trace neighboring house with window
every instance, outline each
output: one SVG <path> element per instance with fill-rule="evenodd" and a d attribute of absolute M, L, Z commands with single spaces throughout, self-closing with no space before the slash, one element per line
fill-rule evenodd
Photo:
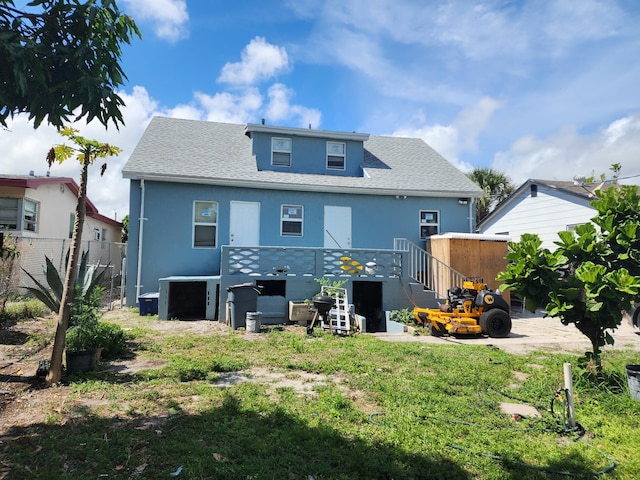
<path fill-rule="evenodd" d="M 72 233 L 79 188 L 73 178 L 27 175 L 0 175 L 0 231 L 7 233 L 19 242 L 20 264 L 24 269 L 37 276 L 41 274 L 46 255 L 51 259 L 59 270 L 63 270 L 64 259 L 68 250 Z M 92 202 L 87 198 L 85 223 L 83 227 L 82 249 L 90 253 L 89 262 L 113 265 L 115 274 L 120 271 L 122 247 L 113 247 L 115 243 L 121 242 L 122 224 L 101 214 Z"/>
<path fill-rule="evenodd" d="M 134 306 L 141 294 L 162 291 L 162 279 L 193 280 L 216 285 L 217 292 L 209 292 L 217 309 L 216 317 L 225 318 L 226 285 L 250 280 L 261 284 L 271 297 L 306 298 L 320 288 L 312 279 L 334 271 L 338 277 L 354 275 L 365 281 L 381 278 L 380 269 L 401 268 L 393 240 L 401 237 L 423 247 L 428 236 L 443 232 L 475 232 L 475 200 L 483 194 L 475 184 L 421 139 L 378 136 L 361 133 L 282 127 L 259 124 L 233 124 L 154 117 L 122 171 L 124 178 L 130 179 L 130 208 L 127 303 Z M 385 299 L 391 286 L 380 279 Z M 369 296 L 378 287 L 365 286 Z M 295 282 L 304 276 L 304 286 Z M 207 319 L 211 307 L 207 299 Z"/>
<path fill-rule="evenodd" d="M 73 179 L 64 177 L 0 175 L 0 229 L 5 229 L 14 236 L 19 236 L 58 239 L 71 237 L 79 187 Z M 90 240 L 116 242 L 120 241 L 122 230 L 122 224 L 99 213 L 94 204 L 87 199 L 87 211 L 82 240 Z"/>
<path fill-rule="evenodd" d="M 529 179 L 501 203 L 486 217 L 478 224 L 478 231 L 483 234 L 499 234 L 508 235 L 512 241 L 518 241 L 523 233 L 537 233 L 542 241 L 542 247 L 552 250 L 556 248 L 554 242 L 558 240 L 557 232 L 565 230 L 572 230 L 578 225 L 589 222 L 597 212 L 589 203 L 596 198 L 596 190 L 608 186 L 608 183 L 598 182 L 586 183 L 578 179 L 574 181 L 561 181 Z"/>

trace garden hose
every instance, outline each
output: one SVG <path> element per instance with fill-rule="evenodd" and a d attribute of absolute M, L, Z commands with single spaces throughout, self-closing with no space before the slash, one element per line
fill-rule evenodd
<path fill-rule="evenodd" d="M 599 476 L 611 472 L 616 466 L 615 460 L 610 456 L 604 452 L 598 450 L 603 457 L 608 460 L 609 464 L 600 470 L 590 473 L 583 474 L 537 466 L 525 462 L 513 461 L 501 456 L 487 453 L 478 452 L 474 452 L 464 447 L 450 443 L 446 443 L 445 445 L 458 451 L 474 455 L 499 461 L 506 464 L 511 464 L 542 472 L 559 475 L 578 478 Z M 562 424 L 561 434 L 576 433 L 574 441 L 581 439 L 586 432 L 580 424 L 576 422 L 576 427 L 572 428 L 567 425 L 565 412 L 566 410 L 568 391 L 563 388 L 559 388 L 552 397 L 549 410 L 554 417 L 554 405 L 556 401 L 562 402 L 563 406 L 561 410 Z M 434 420 L 470 426 L 478 428 L 488 428 L 496 430 L 520 430 L 524 431 L 535 430 L 532 428 L 509 428 L 478 424 L 464 421 L 424 415 L 420 418 Z M 373 420 L 374 417 L 385 415 L 385 412 L 376 412 L 369 415 L 369 422 L 375 425 L 383 427 L 388 427 L 382 423 Z M 591 444 L 583 440 L 586 445 L 591 448 L 596 448 Z M 498 392 L 508 397 L 510 396 L 495 389 L 493 389 Z M 526 402 L 526 400 L 518 399 L 514 397 L 509 397 L 520 401 Z"/>

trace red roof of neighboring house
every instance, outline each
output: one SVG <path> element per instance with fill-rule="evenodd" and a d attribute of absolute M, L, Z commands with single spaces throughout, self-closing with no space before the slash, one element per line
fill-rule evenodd
<path fill-rule="evenodd" d="M 72 177 L 59 177 L 23 175 L 2 175 L 0 178 L 0 186 L 8 186 L 37 189 L 40 185 L 57 184 L 63 184 L 69 188 L 76 197 L 79 195 L 79 186 Z M 86 201 L 86 215 L 97 220 L 110 224 L 117 227 L 122 227 L 122 223 L 103 215 L 99 213 L 97 208 L 87 196 Z"/>

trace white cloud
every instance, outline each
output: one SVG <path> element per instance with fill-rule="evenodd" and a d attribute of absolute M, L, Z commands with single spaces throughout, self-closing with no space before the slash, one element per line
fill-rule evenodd
<path fill-rule="evenodd" d="M 305 128 L 309 126 L 316 129 L 320 127 L 321 119 L 321 114 L 318 110 L 298 105 L 292 105 L 290 101 L 294 94 L 293 90 L 288 88 L 282 84 L 275 84 L 270 87 L 268 92 L 269 102 L 266 108 L 265 117 L 273 123 L 292 120 L 297 126 Z"/>
<path fill-rule="evenodd" d="M 233 123 L 244 123 L 255 117 L 258 113 L 263 101 L 262 94 L 255 88 L 248 88 L 238 93 L 222 92 L 217 93 L 213 96 L 202 93 L 196 93 L 195 97 L 198 103 L 204 111 L 204 118 L 209 121 L 215 121 Z"/>
<path fill-rule="evenodd" d="M 595 175 L 598 179 L 602 173 L 611 176 L 610 166 L 614 163 L 622 164 L 621 178 L 629 177 L 625 183 L 640 184 L 640 113 L 636 113 L 615 121 L 591 135 L 582 135 L 574 127 L 567 127 L 544 139 L 540 139 L 530 135 L 522 137 L 513 143 L 508 151 L 496 153 L 492 166 L 508 174 L 514 182 L 521 183 L 531 178 L 569 181 L 575 176 L 588 176 Z"/>
<path fill-rule="evenodd" d="M 400 136 L 421 138 L 439 153 L 461 170 L 468 171 L 474 169 L 471 165 L 460 160 L 459 156 L 462 152 L 477 151 L 477 139 L 486 127 L 494 112 L 500 107 L 500 103 L 490 97 L 482 97 L 472 107 L 462 110 L 450 125 L 425 125 L 418 127 L 406 127 L 400 128 L 393 132 L 393 136 Z M 418 121 L 425 122 L 421 112 L 417 118 L 412 119 L 414 123 Z"/>
<path fill-rule="evenodd" d="M 135 87 L 132 93 L 118 92 L 127 105 L 122 111 L 126 123 L 117 130 L 111 126 L 107 131 L 97 120 L 88 125 L 81 122 L 70 126 L 79 130 L 81 135 L 117 146 L 123 150 L 119 156 L 107 159 L 107 169 L 104 176 L 100 177 L 100 165 L 105 162 L 98 162 L 89 168 L 88 197 L 103 215 L 113 218 L 115 211 L 119 220 L 128 213 L 129 197 L 129 181 L 122 179 L 121 169 L 132 152 L 148 123 L 157 105 L 148 95 L 144 88 Z M 45 159 L 49 149 L 53 146 L 64 142 L 64 138 L 59 135 L 54 127 L 43 123 L 36 131 L 31 123 L 27 121 L 27 116 L 21 114 L 8 122 L 8 130 L 0 130 L 0 149 L 3 153 L 0 163 L 0 173 L 7 174 L 25 175 L 32 171 L 37 175 L 45 175 L 48 170 L 51 176 L 62 177 L 70 177 L 79 183 L 80 167 L 79 162 L 73 158 L 49 168 Z"/>
<path fill-rule="evenodd" d="M 267 80 L 286 70 L 288 66 L 288 56 L 286 50 L 282 47 L 270 44 L 263 37 L 254 37 L 241 53 L 242 62 L 230 63 L 225 64 L 218 79 L 219 82 L 240 85 L 251 85 L 263 80 Z"/>
<path fill-rule="evenodd" d="M 257 122 L 262 116 L 274 121 L 283 121 L 306 127 L 310 123 L 315 129 L 320 125 L 321 115 L 318 110 L 291 103 L 295 91 L 278 82 L 268 89 L 268 104 L 264 100 L 264 96 L 257 87 L 240 85 L 231 91 L 221 91 L 211 95 L 203 92 L 194 92 L 192 102 L 170 106 L 163 106 L 150 96 L 144 87 L 134 86 L 130 92 L 124 91 L 118 92 L 126 104 L 121 110 L 125 124 L 118 130 L 111 125 L 107 130 L 98 122 L 72 124 L 83 136 L 120 147 L 123 151 L 119 156 L 108 159 L 108 166 L 103 178 L 99 174 L 99 164 L 89 169 L 88 196 L 102 214 L 113 218 L 115 211 L 119 220 L 128 213 L 129 195 L 129 181 L 122 178 L 122 168 L 130 156 L 149 122 L 154 115 L 201 120 L 235 123 Z M 7 130 L 0 129 L 0 173 L 27 175 L 32 169 L 36 175 L 44 175 L 49 169 L 51 176 L 74 178 L 79 183 L 80 164 L 72 159 L 48 168 L 45 160 L 47 152 L 52 146 L 64 142 L 54 127 L 46 124 L 35 130 L 25 115 L 17 115 L 9 120 Z M 288 61 L 284 48 L 270 45 L 258 36 L 243 50 L 243 63 L 225 65 L 221 76 L 239 83 L 252 82 L 259 78 L 268 78 L 287 67 Z"/>
<path fill-rule="evenodd" d="M 173 42 L 180 40 L 188 36 L 188 31 L 186 25 L 189 21 L 189 17 L 187 9 L 186 0 L 123 0 L 127 10 L 137 22 L 150 21 L 154 26 L 154 33 L 160 38 Z"/>

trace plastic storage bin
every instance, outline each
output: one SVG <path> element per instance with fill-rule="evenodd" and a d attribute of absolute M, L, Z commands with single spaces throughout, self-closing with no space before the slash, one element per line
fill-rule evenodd
<path fill-rule="evenodd" d="M 158 306 L 159 292 L 155 292 L 151 293 L 148 293 L 138 296 L 139 312 L 140 316 L 154 315 L 158 315 Z"/>

